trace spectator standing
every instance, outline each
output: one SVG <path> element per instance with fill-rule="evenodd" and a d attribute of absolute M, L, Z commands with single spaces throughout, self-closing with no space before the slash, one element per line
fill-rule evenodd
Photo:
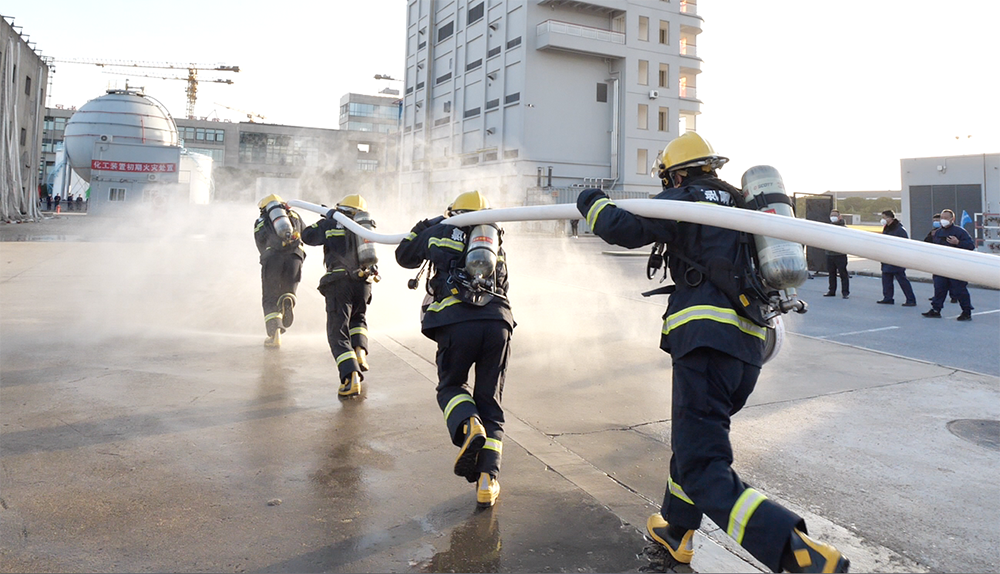
<path fill-rule="evenodd" d="M 847 270 L 848 258 L 846 254 L 829 251 L 827 251 L 827 269 L 829 277 L 829 287 L 828 292 L 823 295 L 826 297 L 832 297 L 836 295 L 837 285 L 837 275 L 839 274 L 841 279 L 842 295 L 843 299 L 848 299 L 850 291 L 849 284 L 849 275 Z M 839 226 L 846 227 L 846 223 L 842 218 L 839 210 L 832 210 L 830 214 L 830 220 L 831 224 Z"/>
<path fill-rule="evenodd" d="M 971 298 L 967 288 L 968 282 L 934 275 L 934 296 L 931 302 L 932 308 L 921 315 L 930 318 L 941 318 L 941 309 L 949 292 L 958 299 L 962 312 L 956 320 L 963 321 L 971 321 L 973 308 L 971 304 Z M 969 250 L 975 250 L 975 242 L 966 230 L 959 226 L 954 224 L 955 215 L 952 210 L 946 209 L 941 212 L 941 228 L 936 230 L 933 237 L 933 243 Z"/>
<path fill-rule="evenodd" d="M 899 283 L 901 289 L 906 299 L 902 306 L 907 307 L 916 307 L 915 296 L 910 282 L 906 276 L 905 268 L 885 263 L 881 263 L 883 298 L 876 303 L 881 304 L 894 304 L 894 280 Z M 900 221 L 896 219 L 892 210 L 884 210 L 882 214 L 881 223 L 883 227 L 882 234 L 908 239 L 908 234 Z"/>

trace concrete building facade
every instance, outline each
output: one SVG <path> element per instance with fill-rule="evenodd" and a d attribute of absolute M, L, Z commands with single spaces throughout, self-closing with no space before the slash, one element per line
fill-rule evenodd
<path fill-rule="evenodd" d="M 397 97 L 364 95 L 365 94 L 348 93 L 341 98 L 340 106 L 339 129 L 344 130 L 389 133 L 394 133 L 398 131 L 401 118 L 401 99 Z"/>
<path fill-rule="evenodd" d="M 38 216 L 38 194 L 42 168 L 41 151 L 44 107 L 49 71 L 48 64 L 26 39 L 7 17 L 0 17 L 0 219 L 7 220 L 31 219 Z"/>
<path fill-rule="evenodd" d="M 977 239 L 977 248 L 982 251 L 1000 254 L 1000 153 L 957 156 L 901 159 L 902 204 L 905 212 L 900 217 L 916 237 L 929 230 L 932 215 L 945 209 L 954 210 L 960 223 L 963 209 L 976 221 L 964 227 Z"/>
<path fill-rule="evenodd" d="M 659 184 L 648 175 L 650 165 L 667 142 L 695 126 L 700 107 L 695 88 L 702 61 L 697 57 L 696 40 L 703 23 L 692 0 L 410 0 L 407 5 L 407 48 L 401 143 L 401 193 L 405 195 L 435 195 L 434 203 L 467 188 L 479 188 L 506 204 L 523 203 L 527 187 L 564 188 L 591 186 L 640 194 L 658 192 Z"/>

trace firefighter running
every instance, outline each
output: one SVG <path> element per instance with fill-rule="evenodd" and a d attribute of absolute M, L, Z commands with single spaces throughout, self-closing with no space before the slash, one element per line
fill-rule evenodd
<path fill-rule="evenodd" d="M 270 195 L 259 201 L 260 217 L 255 221 L 254 235 L 260 257 L 262 284 L 262 301 L 267 337 L 264 342 L 266 347 L 279 348 L 281 343 L 281 334 L 291 326 L 294 318 L 293 311 L 296 302 L 295 293 L 301 278 L 301 268 L 306 254 L 301 248 L 300 234 L 304 225 L 297 213 L 289 208 L 278 195 Z"/>
<path fill-rule="evenodd" d="M 672 355 L 672 412 L 670 473 L 661 511 L 649 517 L 647 533 L 680 563 L 690 563 L 693 556 L 692 538 L 704 514 L 726 529 L 728 534 L 774 572 L 846 572 L 850 562 L 837 549 L 809 538 L 804 520 L 741 481 L 731 467 L 733 456 L 728 434 L 731 416 L 743 407 L 754 388 L 763 362 L 765 330 L 733 302 L 697 268 L 715 268 L 719 262 L 739 263 L 739 254 L 747 235 L 728 229 L 679 221 L 647 219 L 618 208 L 603 192 L 592 188 L 579 195 L 578 208 L 596 234 L 609 243 L 632 249 L 656 242 L 669 245 L 668 266 L 676 288 L 669 299 L 659 347 Z M 655 199 L 706 202 L 726 207 L 735 206 L 741 191 L 718 178 L 715 171 L 728 160 L 716 154 L 708 143 L 692 131 L 668 143 L 656 165 L 664 189 Z"/>
<path fill-rule="evenodd" d="M 438 218 L 418 222 L 396 250 L 396 260 L 404 268 L 416 269 L 427 262 L 431 266 L 425 286 L 428 294 L 422 307 L 422 334 L 437 342 L 437 366 L 438 372 L 437 399 L 452 441 L 460 450 L 454 464 L 454 473 L 477 485 L 477 504 L 482 507 L 491 507 L 496 503 L 500 489 L 498 479 L 501 461 L 504 415 L 500 406 L 510 348 L 510 337 L 515 324 L 506 296 L 508 289 L 507 268 L 499 229 L 491 224 L 459 229 Z M 477 190 L 459 195 L 446 211 L 447 216 L 490 208 L 487 200 Z M 475 381 L 471 394 L 467 384 L 469 371 L 475 364 Z"/>
<path fill-rule="evenodd" d="M 367 210 L 367 204 L 363 197 L 355 194 L 346 196 L 322 219 L 302 231 L 302 241 L 309 245 L 323 245 L 326 273 L 320 280 L 318 289 L 324 296 L 326 304 L 328 342 L 339 371 L 339 395 L 345 397 L 361 395 L 362 371 L 367 371 L 368 334 L 366 318 L 367 305 L 371 302 L 373 280 L 378 281 L 377 260 L 373 244 L 349 231 L 332 216 L 338 210 L 366 228 L 375 228 Z"/>

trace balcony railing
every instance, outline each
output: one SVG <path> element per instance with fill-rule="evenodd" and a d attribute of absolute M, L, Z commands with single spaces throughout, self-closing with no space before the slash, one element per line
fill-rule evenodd
<path fill-rule="evenodd" d="M 692 0 L 680 0 L 680 11 L 682 14 L 695 15 L 697 14 L 697 3 Z"/>
<path fill-rule="evenodd" d="M 697 99 L 696 92 L 696 87 L 692 85 L 686 85 L 682 82 L 679 86 L 679 97 L 683 99 Z"/>
<path fill-rule="evenodd" d="M 548 20 L 537 25 L 537 34 L 541 35 L 546 33 L 559 34 L 607 42 L 621 45 L 625 45 L 625 34 L 591 27 L 553 20 Z"/>
<path fill-rule="evenodd" d="M 687 41 L 686 39 L 682 38 L 680 41 L 680 54 L 686 56 L 693 57 L 697 57 L 697 49 L 696 45 L 692 42 Z"/>

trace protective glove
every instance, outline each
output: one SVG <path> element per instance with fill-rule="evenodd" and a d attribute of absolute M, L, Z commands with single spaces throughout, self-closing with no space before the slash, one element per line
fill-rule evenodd
<path fill-rule="evenodd" d="M 586 189 L 578 195 L 577 206 L 578 210 L 585 220 L 589 212 L 589 211 L 593 204 L 602 198 L 606 198 L 608 197 L 605 193 L 598 189 Z"/>

